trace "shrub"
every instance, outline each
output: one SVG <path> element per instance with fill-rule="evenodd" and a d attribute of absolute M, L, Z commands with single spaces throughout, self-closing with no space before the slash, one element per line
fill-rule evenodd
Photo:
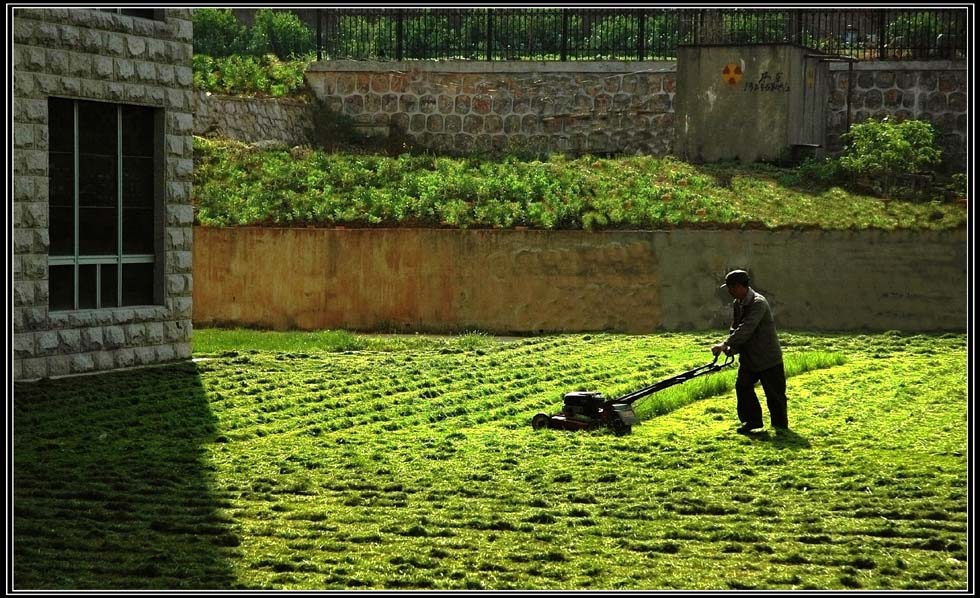
<path fill-rule="evenodd" d="M 799 180 L 814 184 L 821 186 L 829 186 L 840 182 L 842 171 L 841 165 L 839 161 L 833 158 L 815 159 L 817 158 L 807 158 L 803 162 L 797 169 L 796 173 Z"/>
<path fill-rule="evenodd" d="M 273 54 L 283 59 L 293 58 L 306 55 L 315 51 L 314 38 L 312 31 L 292 12 L 268 9 L 261 9 L 256 12 L 254 24 L 251 29 L 248 49 L 251 54 L 258 56 L 269 54 Z"/>
<path fill-rule="evenodd" d="M 942 14 L 929 11 L 920 11 L 901 15 L 888 25 L 886 31 L 886 39 L 890 40 L 888 45 L 891 49 L 890 56 L 904 58 L 926 59 L 930 57 L 930 50 L 936 43 L 938 36 L 944 31 Z"/>
<path fill-rule="evenodd" d="M 241 25 L 230 9 L 220 9 L 202 8 L 193 10 L 193 50 L 196 55 L 205 55 L 215 57 L 223 57 L 239 53 L 245 50 L 247 36 L 245 27 Z"/>
<path fill-rule="evenodd" d="M 723 14 L 725 29 L 733 43 L 770 43 L 776 40 L 783 40 L 786 29 L 784 21 L 785 17 L 782 13 L 757 14 L 751 10 L 736 10 L 735 12 Z"/>
<path fill-rule="evenodd" d="M 965 173 L 956 173 L 952 175 L 949 187 L 952 191 L 962 197 L 966 197 L 967 193 L 967 177 Z"/>
<path fill-rule="evenodd" d="M 217 69 L 217 63 L 216 59 L 204 54 L 195 54 L 192 58 L 193 84 L 195 89 L 206 91 L 214 91 L 218 88 L 219 80 L 219 73 Z"/>
<path fill-rule="evenodd" d="M 405 55 L 420 58 L 437 57 L 442 51 L 450 46 L 450 30 L 438 20 L 433 19 L 429 10 L 420 10 L 418 11 L 408 11 L 403 23 L 404 39 L 404 49 Z"/>
<path fill-rule="evenodd" d="M 903 174 L 922 174 L 940 163 L 941 152 L 935 144 L 935 134 L 931 123 L 918 120 L 908 120 L 898 123 L 886 117 L 880 121 L 871 120 L 852 126 L 851 130 L 842 136 L 847 145 L 840 159 L 840 166 L 847 173 L 864 182 L 880 194 L 891 196 L 901 192 Z"/>
<path fill-rule="evenodd" d="M 279 60 L 274 54 L 257 57 L 239 55 L 217 58 L 204 55 L 194 55 L 193 61 L 194 87 L 200 90 L 235 95 L 267 94 L 276 97 L 296 94 L 305 88 L 304 72 L 315 55 L 289 61 Z"/>

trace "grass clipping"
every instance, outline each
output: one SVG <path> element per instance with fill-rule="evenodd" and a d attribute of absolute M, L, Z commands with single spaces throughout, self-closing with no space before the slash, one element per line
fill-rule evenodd
<path fill-rule="evenodd" d="M 665 389 L 645 399 L 638 401 L 634 408 L 637 418 L 643 419 L 666 414 L 696 401 L 726 393 L 733 390 L 737 374 L 737 367 L 732 367 L 720 372 L 696 378 L 688 382 Z M 787 378 L 813 370 L 843 365 L 846 360 L 842 354 L 829 352 L 805 352 L 784 356 L 785 373 Z"/>

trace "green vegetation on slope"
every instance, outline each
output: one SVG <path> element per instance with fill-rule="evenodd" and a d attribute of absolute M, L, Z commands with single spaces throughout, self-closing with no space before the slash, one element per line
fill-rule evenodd
<path fill-rule="evenodd" d="M 759 164 L 746 166 L 734 164 L 692 165 L 674 159 L 645 156 L 610 158 L 553 156 L 548 160 L 454 158 L 406 154 L 395 157 L 349 153 L 328 153 L 307 148 L 258 150 L 240 142 L 195 138 L 194 204 L 197 223 L 206 226 L 270 225 L 275 226 L 404 226 L 478 228 L 586 229 L 704 227 L 814 227 L 827 229 L 878 228 L 948 229 L 966 225 L 966 206 L 944 202 L 887 201 L 834 188 L 809 187 L 795 171 Z"/>
<path fill-rule="evenodd" d="M 613 396 L 708 361 L 711 334 L 569 335 L 502 341 L 476 335 L 472 348 L 455 338 L 444 344 L 383 351 L 295 351 L 295 340 L 278 338 L 286 352 L 223 344 L 214 337 L 205 359 L 181 364 L 16 385 L 13 406 L 14 581 L 17 588 L 208 589 L 951 589 L 967 588 L 966 335 L 844 335 L 781 333 L 789 362 L 804 355 L 841 354 L 845 363 L 799 374 L 788 379 L 791 434 L 737 435 L 732 393 L 705 398 L 639 424 L 629 436 L 530 429 L 530 415 L 559 408 L 561 392 L 582 386 Z"/>

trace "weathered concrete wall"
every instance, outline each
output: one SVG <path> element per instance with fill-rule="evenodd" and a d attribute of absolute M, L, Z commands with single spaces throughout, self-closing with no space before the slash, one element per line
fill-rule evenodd
<path fill-rule="evenodd" d="M 80 8 L 16 9 L 13 13 L 14 54 L 13 121 L 13 172 L 14 284 L 13 295 L 15 379 L 28 379 L 168 361 L 190 357 L 192 270 L 191 252 L 193 212 L 191 204 L 192 156 L 192 23 L 190 10 L 166 9 L 163 22 Z M 164 162 L 161 201 L 156 218 L 162 223 L 162 254 L 156 254 L 164 297 L 161 305 L 92 310 L 49 312 L 49 152 L 48 99 L 52 96 L 156 107 L 164 110 L 164 137 L 157 140 Z"/>
<path fill-rule="evenodd" d="M 194 93 L 194 134 L 200 136 L 212 136 L 248 142 L 271 140 L 280 141 L 290 146 L 315 144 L 313 102 L 297 99 L 275 98 L 247 98 L 221 95 L 198 91 Z"/>
<path fill-rule="evenodd" d="M 827 70 L 826 65 L 806 56 L 806 49 L 788 44 L 744 46 L 699 46 L 678 48 L 677 68 L 678 92 L 675 103 L 677 140 L 674 152 L 683 159 L 714 162 L 719 160 L 738 159 L 747 162 L 776 159 L 790 144 L 809 143 L 822 144 L 824 129 L 804 119 L 806 113 L 822 121 L 825 100 L 809 102 L 810 106 L 805 106 L 807 97 L 819 96 L 827 92 L 817 86 L 817 73 Z"/>
<path fill-rule="evenodd" d="M 329 109 L 350 116 L 361 128 L 387 131 L 395 127 L 409 136 L 418 145 L 448 153 L 497 152 L 550 153 L 641 153 L 659 155 L 670 153 L 673 136 L 673 120 L 671 104 L 674 93 L 674 62 L 499 62 L 453 61 L 425 62 L 325 61 L 312 64 L 305 77 L 316 97 L 325 101 Z"/>
<path fill-rule="evenodd" d="M 966 324 L 966 232 L 802 231 L 655 231 L 651 232 L 507 231 L 400 229 L 335 230 L 331 229 L 197 228 L 195 242 L 194 322 L 198 325 L 233 325 L 291 329 L 405 330 L 443 332 L 477 329 L 499 333 L 614 330 L 637 331 L 727 328 L 731 299 L 717 286 L 727 270 L 743 266 L 753 275 L 753 286 L 769 296 L 779 327 L 815 330 L 963 330 Z"/>
<path fill-rule="evenodd" d="M 950 167 L 965 171 L 967 156 L 967 116 L 969 85 L 965 63 L 961 61 L 875 61 L 854 63 L 851 95 L 851 123 L 857 123 L 872 118 L 894 117 L 898 120 L 919 119 L 931 122 L 938 130 L 938 142 Z M 835 63 L 830 66 L 833 81 L 829 103 L 827 146 L 832 151 L 839 151 L 843 146 L 840 136 L 846 131 L 847 113 L 848 68 L 846 64 Z"/>

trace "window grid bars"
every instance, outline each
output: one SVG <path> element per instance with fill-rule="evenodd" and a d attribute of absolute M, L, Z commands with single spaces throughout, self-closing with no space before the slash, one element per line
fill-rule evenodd
<path fill-rule="evenodd" d="M 48 267 L 69 265 L 73 267 L 73 310 L 79 310 L 80 265 L 96 265 L 96 309 L 102 309 L 102 289 L 101 280 L 102 266 L 115 265 L 117 270 L 116 307 L 122 307 L 123 287 L 123 264 L 155 263 L 155 254 L 137 254 L 123 255 L 123 181 L 122 124 L 122 105 L 117 106 L 117 225 L 117 255 L 100 255 L 80 256 L 80 200 L 79 103 L 74 101 L 73 109 L 73 256 L 48 256 Z"/>
<path fill-rule="evenodd" d="M 79 177 L 80 164 L 79 145 L 79 102 L 73 101 L 73 207 L 74 219 L 73 282 L 73 310 L 79 310 L 79 261 L 79 220 L 80 216 L 79 197 L 80 188 Z"/>
<path fill-rule="evenodd" d="M 123 231 L 123 169 L 122 118 L 122 106 L 116 106 L 117 116 L 117 254 L 118 258 L 117 267 L 117 290 L 116 307 L 122 307 L 122 277 Z M 97 303 L 101 309 L 101 297 Z M 101 266 L 96 268 L 101 272 Z"/>

